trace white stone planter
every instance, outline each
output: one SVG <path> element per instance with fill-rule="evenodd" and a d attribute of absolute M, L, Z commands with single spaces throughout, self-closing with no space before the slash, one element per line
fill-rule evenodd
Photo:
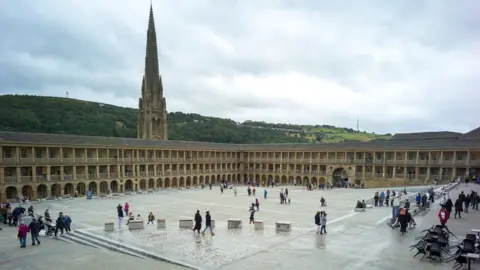
<path fill-rule="evenodd" d="M 291 222 L 276 222 L 276 230 L 278 231 L 282 231 L 286 232 L 291 231 L 292 227 Z"/>
<path fill-rule="evenodd" d="M 166 227 L 166 220 L 164 219 L 157 219 L 157 229 L 165 229 Z"/>
<path fill-rule="evenodd" d="M 228 222 L 228 229 L 237 229 L 241 228 L 242 224 L 242 221 L 238 219 L 229 219 Z"/>
<path fill-rule="evenodd" d="M 140 220 L 133 220 L 129 222 L 128 226 L 129 230 L 133 230 L 144 229 L 144 222 Z"/>
<path fill-rule="evenodd" d="M 109 223 L 105 223 L 104 227 L 104 231 L 109 232 L 115 231 L 114 230 L 114 223 L 112 222 L 107 222 Z"/>
<path fill-rule="evenodd" d="M 261 220 L 255 220 L 254 223 L 254 229 L 256 229 L 263 230 L 264 228 L 264 222 Z"/>
<path fill-rule="evenodd" d="M 179 220 L 179 227 L 182 228 L 188 228 L 192 229 L 194 225 L 194 221 L 192 220 Z"/>

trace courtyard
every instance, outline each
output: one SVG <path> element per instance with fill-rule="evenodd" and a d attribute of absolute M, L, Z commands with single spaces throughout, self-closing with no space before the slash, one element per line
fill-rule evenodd
<path fill-rule="evenodd" d="M 376 190 L 366 189 L 343 189 L 307 191 L 303 188 L 297 187 L 288 188 L 291 204 L 279 204 L 279 188 L 268 189 L 268 199 L 263 199 L 263 188 L 257 188 L 257 197 L 260 201 L 260 211 L 256 213 L 256 219 L 265 221 L 265 230 L 255 230 L 252 225 L 248 225 L 249 207 L 255 198 L 247 195 L 246 187 L 238 187 L 238 196 L 234 195 L 233 190 L 226 190 L 221 194 L 218 186 L 214 186 L 212 190 L 206 189 L 163 190 L 158 192 L 100 199 L 87 200 L 83 198 L 41 202 L 33 205 L 40 214 L 48 207 L 54 218 L 60 210 L 73 218 L 73 229 L 81 230 L 157 254 L 169 259 L 182 262 L 203 269 L 243 269 L 246 264 L 271 269 L 310 269 L 320 262 L 328 269 L 345 269 L 353 267 L 368 267 L 372 269 L 385 269 L 395 261 L 412 268 L 433 269 L 433 265 L 419 263 L 417 259 L 412 259 L 407 247 L 413 240 L 415 232 L 403 237 L 384 224 L 390 216 L 390 207 L 370 209 L 366 212 L 357 213 L 352 210 L 358 199 L 370 199 Z M 149 212 L 153 212 L 156 217 L 166 219 L 167 229 L 157 229 L 155 224 L 146 225 L 144 230 L 129 231 L 126 226 L 116 227 L 114 232 L 104 232 L 103 228 L 104 222 L 113 222 L 117 225 L 116 205 L 130 203 L 130 209 L 135 215 L 140 214 L 145 221 Z M 181 219 L 191 219 L 198 208 L 204 217 L 205 210 L 209 210 L 215 223 L 215 235 L 195 236 L 190 229 L 180 229 L 177 221 Z M 317 235 L 314 231 L 314 215 L 318 209 L 328 212 L 328 235 Z M 291 232 L 275 232 L 276 221 L 291 221 L 293 228 Z M 242 219 L 244 228 L 236 230 L 228 230 L 227 219 Z M 434 214 L 434 218 L 417 217 L 418 227 L 422 228 L 436 222 Z M 322 195 L 327 201 L 327 207 L 320 207 L 320 199 Z"/>

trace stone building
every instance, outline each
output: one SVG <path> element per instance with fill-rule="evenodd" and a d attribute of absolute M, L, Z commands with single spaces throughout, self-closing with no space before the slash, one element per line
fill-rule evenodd
<path fill-rule="evenodd" d="M 166 111 L 166 104 L 159 69 L 153 12 L 150 8 L 145 65 L 139 109 L 138 139 L 49 134 L 0 132 L 0 202 L 13 199 L 22 194 L 32 199 L 54 196 L 72 195 L 75 191 L 84 195 L 89 189 L 95 194 L 167 188 L 188 188 L 211 183 L 217 186 L 222 180 L 236 185 L 256 181 L 262 184 L 272 181 L 282 185 L 292 184 L 301 185 L 308 183 L 315 185 L 329 183 L 336 184 L 345 182 L 363 184 L 367 187 L 421 185 L 432 182 L 435 177 L 446 182 L 459 176 L 463 178 L 475 175 L 480 171 L 480 127 L 465 134 L 450 132 L 437 132 L 397 134 L 390 140 L 328 144 L 266 144 L 244 145 L 198 142 L 168 141 Z"/>

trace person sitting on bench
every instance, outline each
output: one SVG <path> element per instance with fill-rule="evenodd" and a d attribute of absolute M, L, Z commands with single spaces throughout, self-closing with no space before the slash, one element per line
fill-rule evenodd
<path fill-rule="evenodd" d="M 326 206 L 326 201 L 322 196 L 320 201 L 321 203 L 322 208 L 324 206 Z"/>
<path fill-rule="evenodd" d="M 359 199 L 357 202 L 356 208 L 361 209 L 367 208 L 366 207 L 365 203 L 360 201 Z"/>

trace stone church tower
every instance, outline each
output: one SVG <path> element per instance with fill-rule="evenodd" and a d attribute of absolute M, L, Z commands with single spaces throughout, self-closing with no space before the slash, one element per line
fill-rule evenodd
<path fill-rule="evenodd" d="M 149 21 L 148 25 L 145 63 L 145 67 L 141 90 L 141 97 L 139 100 L 138 131 L 138 139 L 161 140 L 168 140 L 167 118 L 166 101 L 163 95 L 163 89 L 161 77 L 159 73 L 157 42 L 152 5 L 150 8 Z"/>

